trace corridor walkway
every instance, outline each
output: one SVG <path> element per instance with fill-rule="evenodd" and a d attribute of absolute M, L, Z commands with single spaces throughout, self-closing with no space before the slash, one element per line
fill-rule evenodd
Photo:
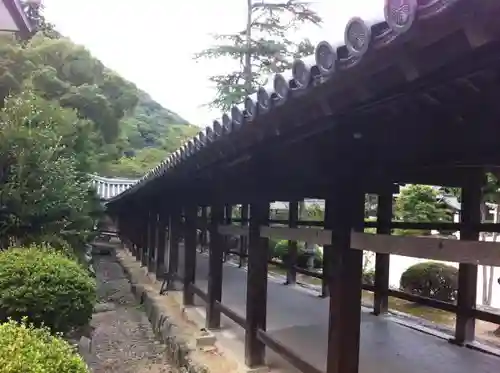
<path fill-rule="evenodd" d="M 387 317 L 375 317 L 366 310 L 362 313 L 361 338 L 360 373 L 422 373 L 426 372 L 481 373 L 496 373 L 500 364 L 500 358 L 450 344 L 446 340 L 414 330 L 399 324 Z M 319 298 L 310 292 L 294 287 L 285 286 L 273 279 L 268 280 L 268 305 L 267 330 L 276 338 L 311 364 L 324 371 L 326 367 L 326 358 L 329 300 Z M 246 271 L 228 262 L 224 267 L 222 303 L 240 315 L 245 317 L 246 279 Z M 243 354 L 244 330 L 224 316 L 221 335 L 222 339 L 231 344 L 231 349 Z M 208 264 L 208 257 L 204 254 L 197 254 L 196 286 L 207 292 Z M 283 366 L 284 362 L 277 355 L 270 353 L 268 357 L 269 363 L 274 366 Z M 182 276 L 183 261 L 183 254 L 181 244 L 180 263 L 180 272 Z M 198 299 L 201 311 L 203 303 Z"/>

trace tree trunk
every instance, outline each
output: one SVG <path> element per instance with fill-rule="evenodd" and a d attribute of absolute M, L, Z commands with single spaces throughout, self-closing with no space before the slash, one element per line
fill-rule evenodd
<path fill-rule="evenodd" d="M 247 0 L 247 10 L 246 33 L 246 47 L 244 63 L 244 72 L 245 86 L 247 95 L 251 94 L 252 88 L 252 76 L 251 53 L 251 47 L 252 25 L 252 0 Z"/>

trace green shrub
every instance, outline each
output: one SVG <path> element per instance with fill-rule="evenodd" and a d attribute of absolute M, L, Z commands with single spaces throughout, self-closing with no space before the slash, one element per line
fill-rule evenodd
<path fill-rule="evenodd" d="M 289 251 L 288 240 L 279 240 L 274 247 L 273 254 L 274 257 L 279 259 L 283 261 L 286 261 L 287 257 Z"/>
<path fill-rule="evenodd" d="M 458 269 L 452 266 L 436 262 L 423 262 L 414 265 L 405 270 L 400 279 L 400 287 L 403 291 L 417 295 L 449 302 L 455 302 L 458 290 Z"/>
<path fill-rule="evenodd" d="M 96 298 L 95 289 L 96 285 L 85 269 L 75 261 L 60 253 L 46 246 L 32 246 L 28 248 L 12 248 L 0 253 L 0 322 L 5 321 L 9 318 L 20 321 L 25 316 L 37 326 L 44 324 L 53 331 L 65 333 L 86 325 L 90 320 Z"/>
<path fill-rule="evenodd" d="M 270 238 L 268 241 L 268 258 L 270 259 L 278 257 L 275 252 L 275 248 L 276 246 L 280 241 Z"/>
<path fill-rule="evenodd" d="M 373 269 L 366 269 L 368 270 L 364 270 L 362 276 L 362 280 L 363 284 L 365 284 L 373 286 L 375 283 L 375 270 Z"/>
<path fill-rule="evenodd" d="M 14 321 L 10 321 L 0 325 L 0 372 L 6 373 L 88 373 L 89 371 L 86 364 L 71 345 L 60 337 L 51 335 L 48 329 L 37 329 L 32 326 L 25 323 L 18 323 Z"/>

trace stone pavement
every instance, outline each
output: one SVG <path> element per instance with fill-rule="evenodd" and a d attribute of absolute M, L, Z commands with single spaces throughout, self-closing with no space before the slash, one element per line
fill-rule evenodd
<path fill-rule="evenodd" d="M 94 264 L 98 285 L 98 299 L 100 303 L 96 308 L 96 312 L 92 320 L 92 324 L 95 328 L 90 352 L 84 354 L 84 358 L 94 373 L 160 373 L 175 372 L 165 358 L 164 347 L 155 340 L 152 328 L 142 308 L 136 301 L 130 290 L 130 285 L 114 255 L 95 255 Z"/>
<path fill-rule="evenodd" d="M 400 324 L 392 317 L 375 317 L 366 311 L 362 313 L 361 331 L 360 373 L 420 373 L 424 372 L 483 373 L 497 372 L 500 362 L 500 358 L 469 349 L 453 345 L 441 338 L 414 330 Z M 279 340 L 310 363 L 325 371 L 326 358 L 329 300 L 318 298 L 314 293 L 295 286 L 284 286 L 275 279 L 270 278 L 268 282 L 268 308 L 267 329 L 273 337 Z M 240 315 L 245 317 L 246 279 L 246 271 L 228 263 L 224 267 L 222 303 Z M 217 334 L 222 345 L 226 346 L 239 355 L 243 353 L 244 330 L 224 316 L 222 326 L 223 330 Z M 197 260 L 196 285 L 205 292 L 207 288 L 208 266 L 208 256 L 198 253 Z M 268 353 L 268 363 L 275 368 L 290 368 L 277 354 Z M 181 249 L 180 272 L 182 276 L 182 262 L 183 254 Z M 203 303 L 199 301 L 199 310 L 203 313 Z"/>

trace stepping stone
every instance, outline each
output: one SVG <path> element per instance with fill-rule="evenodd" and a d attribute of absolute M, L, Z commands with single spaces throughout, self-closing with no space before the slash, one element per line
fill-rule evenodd
<path fill-rule="evenodd" d="M 95 313 L 107 312 L 112 311 L 116 309 L 116 307 L 114 303 L 105 302 L 107 303 L 99 303 L 95 305 L 94 309 L 94 313 Z"/>

